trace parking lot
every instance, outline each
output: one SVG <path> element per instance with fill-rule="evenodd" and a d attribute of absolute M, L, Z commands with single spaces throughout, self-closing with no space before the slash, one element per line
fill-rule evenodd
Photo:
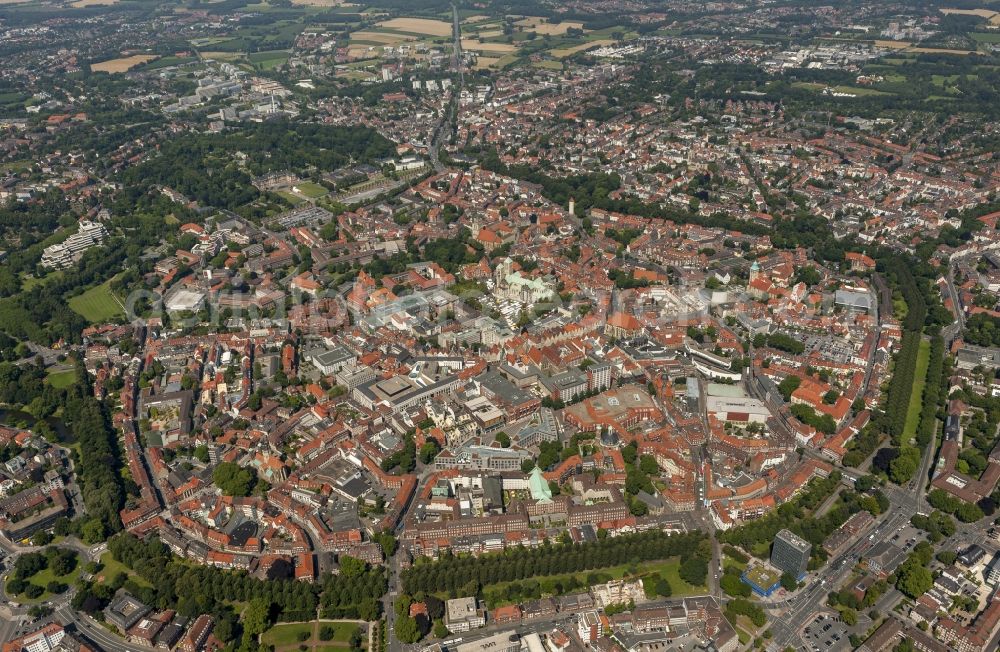
<path fill-rule="evenodd" d="M 848 639 L 848 626 L 829 614 L 819 614 L 805 627 L 802 637 L 813 652 L 820 652 L 846 650 L 852 649 Z"/>
<path fill-rule="evenodd" d="M 915 528 L 909 525 L 905 525 L 895 532 L 890 539 L 892 543 L 902 548 L 905 552 L 909 552 L 922 538 L 922 533 Z"/>

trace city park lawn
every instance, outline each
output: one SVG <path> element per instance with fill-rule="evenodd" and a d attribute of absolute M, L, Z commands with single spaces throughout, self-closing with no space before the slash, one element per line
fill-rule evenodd
<path fill-rule="evenodd" d="M 902 439 L 904 443 L 909 442 L 911 438 L 915 437 L 923 404 L 923 393 L 929 365 L 930 353 L 930 342 L 926 340 L 921 340 L 918 351 L 913 384 Z"/>
<path fill-rule="evenodd" d="M 355 622 L 333 621 L 313 621 L 304 623 L 292 623 L 276 624 L 261 635 L 261 643 L 277 648 L 302 644 L 308 645 L 317 651 L 342 649 L 348 645 L 353 633 L 361 626 Z M 330 627 L 334 629 L 333 638 L 329 641 L 320 641 L 319 632 L 324 627 Z M 308 632 L 309 638 L 300 641 L 300 635 Z"/>
<path fill-rule="evenodd" d="M 116 560 L 110 551 L 106 551 L 102 555 L 99 560 L 102 567 L 100 571 L 95 574 L 95 578 L 103 583 L 110 583 L 120 573 L 124 573 L 139 585 L 148 587 L 152 587 L 144 578 L 132 571 L 122 563 Z"/>
<path fill-rule="evenodd" d="M 734 568 L 742 573 L 746 568 L 746 564 L 740 562 L 727 555 L 723 554 L 723 569 Z"/>
<path fill-rule="evenodd" d="M 279 624 L 274 626 L 262 634 L 261 641 L 266 645 L 272 645 L 276 647 L 284 645 L 290 645 L 299 643 L 298 635 L 303 632 L 309 633 L 311 639 L 313 635 L 314 623 L 308 623 Z"/>
<path fill-rule="evenodd" d="M 289 191 L 282 190 L 276 192 L 290 202 L 293 206 L 297 206 L 301 204 L 306 200 Z"/>
<path fill-rule="evenodd" d="M 304 181 L 299 183 L 295 186 L 301 194 L 309 198 L 314 199 L 328 194 L 328 190 L 324 187 L 318 184 L 308 181 Z"/>
<path fill-rule="evenodd" d="M 91 288 L 79 295 L 69 299 L 69 307 L 75 312 L 79 314 L 92 323 L 98 323 L 124 316 L 124 311 L 122 306 L 112 293 L 109 280 L 97 286 Z"/>
<path fill-rule="evenodd" d="M 68 574 L 61 576 L 56 576 L 51 569 L 47 568 L 40 571 L 26 580 L 29 582 L 45 588 L 50 582 L 55 581 L 71 586 L 75 583 L 80 571 L 80 563 L 78 562 L 75 568 Z M 18 596 L 18 601 L 26 603 L 39 603 L 50 599 L 55 595 L 46 590 L 38 598 L 32 599 L 27 598 L 23 593 Z"/>
<path fill-rule="evenodd" d="M 67 370 L 55 371 L 48 374 L 47 379 L 50 385 L 57 389 L 69 387 L 76 381 L 76 372 L 72 369 Z"/>

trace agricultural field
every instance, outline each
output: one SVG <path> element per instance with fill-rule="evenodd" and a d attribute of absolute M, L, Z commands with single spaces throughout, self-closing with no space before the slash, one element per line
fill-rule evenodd
<path fill-rule="evenodd" d="M 987 19 L 991 19 L 997 16 L 998 12 L 994 10 L 982 8 L 975 9 L 940 8 L 941 13 L 948 15 L 955 15 L 976 16 Z"/>
<path fill-rule="evenodd" d="M 470 51 L 494 53 L 511 53 L 517 51 L 517 46 L 506 43 L 500 43 L 484 42 L 474 39 L 462 38 L 462 49 Z"/>
<path fill-rule="evenodd" d="M 537 68 L 553 70 L 563 70 L 563 65 L 561 62 L 553 60 L 542 60 L 540 61 L 535 61 L 532 65 Z"/>
<path fill-rule="evenodd" d="M 882 40 L 877 40 L 873 42 L 876 47 L 883 48 L 901 50 L 909 48 L 912 44 L 906 41 Z"/>
<path fill-rule="evenodd" d="M 570 28 L 583 30 L 583 23 L 569 21 L 557 23 L 550 23 L 546 18 L 532 17 L 528 17 L 516 22 L 515 25 L 522 28 L 526 31 L 531 31 L 541 35 L 547 35 L 558 36 L 565 35 Z"/>
<path fill-rule="evenodd" d="M 907 50 L 907 52 L 934 54 L 948 54 L 964 56 L 972 54 L 975 54 L 975 51 L 969 50 L 948 49 L 938 48 L 914 47 Z"/>
<path fill-rule="evenodd" d="M 452 35 L 452 24 L 448 22 L 430 19 L 416 18 L 394 18 L 378 24 L 380 28 L 387 30 L 398 32 L 427 36 L 443 37 Z"/>
<path fill-rule="evenodd" d="M 95 6 L 110 6 L 118 4 L 119 0 L 76 0 L 70 4 L 75 8 L 81 8 Z"/>
<path fill-rule="evenodd" d="M 497 67 L 502 58 L 481 56 L 476 58 L 476 62 L 474 68 L 478 70 L 482 70 Z"/>
<path fill-rule="evenodd" d="M 379 46 L 358 45 L 356 46 L 352 46 L 348 48 L 348 55 L 353 58 L 358 59 L 370 59 L 378 56 L 381 51 L 374 49 Z"/>
<path fill-rule="evenodd" d="M 113 59 L 102 62 L 91 64 L 91 70 L 95 72 L 106 72 L 112 74 L 125 72 L 136 66 L 148 63 L 156 59 L 158 55 L 131 55 L 133 56 Z"/>
<path fill-rule="evenodd" d="M 92 323 L 97 323 L 124 316 L 124 310 L 120 302 L 113 294 L 110 288 L 110 280 L 102 284 L 89 289 L 82 294 L 71 298 L 68 303 L 70 308 Z"/>
<path fill-rule="evenodd" d="M 352 32 L 350 38 L 351 42 L 361 42 L 369 44 L 386 45 L 392 46 L 409 41 L 414 41 L 417 37 L 410 35 L 385 32 L 364 31 Z"/>

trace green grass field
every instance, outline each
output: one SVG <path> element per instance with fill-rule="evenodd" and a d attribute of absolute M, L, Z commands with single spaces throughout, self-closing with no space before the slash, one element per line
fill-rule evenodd
<path fill-rule="evenodd" d="M 299 643 L 298 635 L 302 632 L 306 632 L 312 635 L 314 623 L 298 623 L 294 624 L 285 624 L 277 625 L 262 634 L 261 640 L 263 644 L 276 646 L 289 645 Z"/>
<path fill-rule="evenodd" d="M 921 340 L 917 356 L 916 368 L 914 374 L 914 380 L 903 433 L 902 440 L 905 443 L 915 436 L 923 403 L 923 392 L 929 365 L 930 343 L 926 340 Z"/>
<path fill-rule="evenodd" d="M 53 372 L 48 374 L 47 379 L 50 385 L 57 389 L 69 387 L 76 381 L 76 371 L 71 369 L 69 370 Z"/>
<path fill-rule="evenodd" d="M 69 302 L 69 307 L 92 323 L 98 323 L 124 316 L 124 311 L 121 305 L 113 295 L 110 286 L 110 280 L 102 284 L 89 289 L 82 294 L 71 298 Z"/>
<path fill-rule="evenodd" d="M 286 63 L 290 56 L 289 52 L 285 50 L 275 50 L 271 51 L 252 52 L 247 55 L 247 59 L 252 63 L 264 69 L 270 69 L 275 68 Z"/>
<path fill-rule="evenodd" d="M 262 644 L 271 645 L 277 648 L 300 644 L 315 645 L 314 650 L 341 650 L 348 645 L 353 634 L 359 627 L 358 623 L 348 622 L 322 622 L 318 623 L 314 622 L 300 623 L 279 624 L 272 627 L 261 636 Z M 319 632 L 324 627 L 333 627 L 334 635 L 330 641 L 321 641 L 318 636 Z M 310 633 L 310 638 L 300 642 L 299 635 L 303 633 Z M 315 626 L 317 633 L 315 637 L 311 635 Z"/>
<path fill-rule="evenodd" d="M 0 171 L 9 172 L 19 172 L 30 169 L 32 165 L 32 161 L 19 160 L 21 161 L 13 161 L 0 164 Z"/>
<path fill-rule="evenodd" d="M 334 628 L 335 632 L 333 638 L 329 641 L 323 642 L 328 645 L 332 643 L 341 643 L 348 644 L 353 634 L 359 627 L 358 623 L 346 622 L 330 622 L 328 623 L 320 623 L 319 630 L 325 626 Z"/>
<path fill-rule="evenodd" d="M 305 201 L 302 197 L 297 196 L 289 191 L 280 190 L 275 193 L 280 195 L 288 201 L 294 206 L 297 206 Z"/>
<path fill-rule="evenodd" d="M 44 588 L 50 582 L 57 581 L 72 587 L 80 573 L 78 561 L 77 567 L 73 571 L 66 575 L 60 576 L 56 576 L 50 569 L 46 568 L 28 579 L 31 584 L 35 584 Z M 28 598 L 23 594 L 18 597 L 18 601 L 25 603 L 34 604 L 49 600 L 55 595 L 46 590 L 42 595 L 33 600 Z"/>
<path fill-rule="evenodd" d="M 532 65 L 538 68 L 556 70 L 562 70 L 563 66 L 562 62 L 553 60 L 541 60 L 533 63 Z"/>
<path fill-rule="evenodd" d="M 746 569 L 746 564 L 741 563 L 727 555 L 723 555 L 723 568 L 726 569 L 733 568 L 741 572 Z"/>
<path fill-rule="evenodd" d="M 300 193 L 312 199 L 318 198 L 328 194 L 328 190 L 321 185 L 309 181 L 305 181 L 296 185 L 296 187 Z"/>
<path fill-rule="evenodd" d="M 196 62 L 198 58 L 193 56 L 187 57 L 165 56 L 138 67 L 147 70 L 156 70 L 168 67 Z"/>
<path fill-rule="evenodd" d="M 25 274 L 21 276 L 21 285 L 23 290 L 30 290 L 34 287 L 54 278 L 60 278 L 63 274 L 63 270 L 55 270 L 50 272 L 41 278 Z"/>
<path fill-rule="evenodd" d="M 105 552 L 99 559 L 102 569 L 94 577 L 104 583 L 109 583 L 120 573 L 124 573 L 139 585 L 150 587 L 152 586 L 143 578 L 136 574 L 123 564 L 115 559 L 111 552 Z"/>

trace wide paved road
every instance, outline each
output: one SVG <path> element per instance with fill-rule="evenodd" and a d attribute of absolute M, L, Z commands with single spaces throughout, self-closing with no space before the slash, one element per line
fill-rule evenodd
<path fill-rule="evenodd" d="M 809 586 L 791 598 L 765 606 L 769 613 L 772 623 L 771 628 L 774 636 L 767 649 L 773 652 L 783 650 L 790 645 L 797 648 L 803 645 L 799 632 L 817 611 L 822 609 L 828 592 L 848 574 L 851 568 L 868 549 L 908 522 L 916 511 L 911 505 L 898 505 L 884 516 L 879 524 L 870 533 L 857 541 L 845 552 L 832 559 L 810 582 Z"/>

